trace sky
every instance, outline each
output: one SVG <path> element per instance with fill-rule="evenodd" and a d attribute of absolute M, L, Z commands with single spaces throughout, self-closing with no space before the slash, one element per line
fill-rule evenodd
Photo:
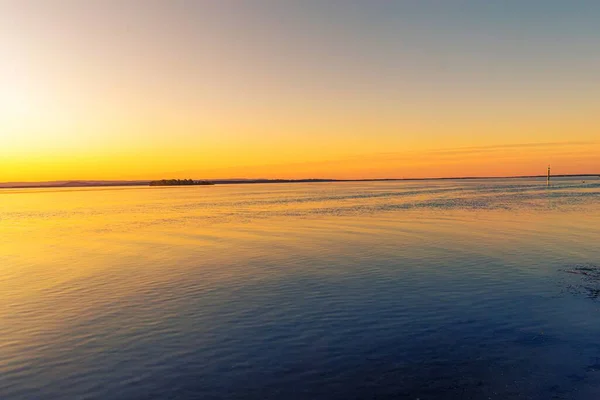
<path fill-rule="evenodd" d="M 498 176 L 544 174 L 549 163 L 556 174 L 600 173 L 600 1 L 515 1 L 253 0 L 80 0 L 0 0 L 0 182 L 82 179 L 237 178 L 407 178 L 465 176 Z"/>

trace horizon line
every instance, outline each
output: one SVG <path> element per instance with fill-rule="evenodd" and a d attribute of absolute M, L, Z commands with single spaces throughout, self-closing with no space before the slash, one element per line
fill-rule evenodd
<path fill-rule="evenodd" d="M 222 184 L 241 184 L 274 183 L 308 183 L 345 182 L 412 181 L 441 180 L 464 180 L 487 179 L 513 179 L 536 178 L 547 178 L 545 174 L 538 175 L 485 176 L 466 176 L 444 177 L 404 178 L 368 178 L 346 179 L 324 178 L 297 178 L 293 179 L 281 178 L 233 178 L 199 179 L 187 178 L 196 181 L 201 181 Z M 101 180 L 71 179 L 69 180 L 35 181 L 7 182 L 0 182 L 0 189 L 13 189 L 65 187 L 89 187 L 112 186 L 144 186 L 157 179 L 107 179 Z M 562 177 L 600 177 L 600 173 L 583 173 L 579 174 L 561 174 L 551 175 L 551 177 L 561 178 Z"/>

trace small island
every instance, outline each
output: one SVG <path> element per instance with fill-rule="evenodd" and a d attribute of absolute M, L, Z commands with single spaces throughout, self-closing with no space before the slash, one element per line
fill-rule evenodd
<path fill-rule="evenodd" d="M 164 179 L 162 180 L 152 181 L 148 184 L 151 186 L 182 186 L 203 185 L 214 185 L 214 183 L 207 181 L 197 181 L 190 179 Z"/>

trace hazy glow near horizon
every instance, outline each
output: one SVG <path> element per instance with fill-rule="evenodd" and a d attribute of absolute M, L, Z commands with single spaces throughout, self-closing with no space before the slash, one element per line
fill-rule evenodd
<path fill-rule="evenodd" d="M 511 175 L 543 174 L 547 163 L 558 173 L 600 173 L 600 97 L 600 29 L 600 1 L 516 1 L 494 2 L 468 1 L 400 2 L 336 0 L 328 1 L 112 1 L 6 0 L 0 3 L 0 181 L 83 179 L 124 179 L 176 177 L 215 178 L 243 177 L 290 178 L 322 177 L 339 178 Z"/>

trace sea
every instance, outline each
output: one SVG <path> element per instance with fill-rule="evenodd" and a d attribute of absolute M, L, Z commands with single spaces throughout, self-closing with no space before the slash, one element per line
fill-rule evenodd
<path fill-rule="evenodd" d="M 422 399 L 552 399 L 585 400 L 600 399 L 600 177 L 553 178 L 548 186 L 545 178 L 213 185 L 215 186 L 0 189 L 0 400 L 67 399 Z"/>

